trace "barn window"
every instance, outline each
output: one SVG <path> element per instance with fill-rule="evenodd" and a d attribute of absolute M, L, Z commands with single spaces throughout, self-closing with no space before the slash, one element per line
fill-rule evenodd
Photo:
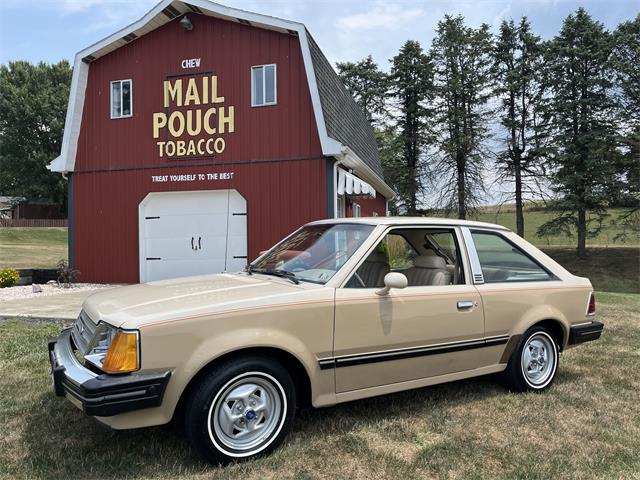
<path fill-rule="evenodd" d="M 119 80 L 111 82 L 111 118 L 113 119 L 131 117 L 132 115 L 132 80 L 128 79 L 129 80 Z"/>
<path fill-rule="evenodd" d="M 276 68 L 275 64 L 253 66 L 251 70 L 252 76 L 252 106 L 258 106 L 275 105 L 277 102 L 277 91 Z"/>

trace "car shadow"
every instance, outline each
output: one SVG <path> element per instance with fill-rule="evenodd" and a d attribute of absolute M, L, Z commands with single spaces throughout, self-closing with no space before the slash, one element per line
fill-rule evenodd
<path fill-rule="evenodd" d="M 211 471 L 221 467 L 210 467 L 203 463 L 190 448 L 182 432 L 173 425 L 133 430 L 114 431 L 83 414 L 65 400 L 46 392 L 36 399 L 25 413 L 24 451 L 23 464 L 28 467 L 27 477 L 58 478 L 128 478 L 161 476 L 176 477 L 187 474 L 202 474 L 203 470 Z M 381 419 L 415 415 L 426 411 L 440 413 L 445 417 L 447 410 L 509 393 L 500 383 L 497 374 L 370 398 L 320 409 L 307 408 L 299 412 L 290 438 L 307 439 L 312 442 L 327 435 L 345 435 L 358 428 L 376 423 Z M 581 375 L 576 372 L 561 372 L 555 380 L 559 384 L 576 381 Z"/>

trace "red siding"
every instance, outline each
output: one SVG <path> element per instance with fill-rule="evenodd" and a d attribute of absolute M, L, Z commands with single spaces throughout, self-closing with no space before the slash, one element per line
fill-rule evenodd
<path fill-rule="evenodd" d="M 163 112 L 163 82 L 168 76 L 204 72 L 218 76 L 218 94 L 225 97 L 224 106 L 235 106 L 235 133 L 222 135 L 226 141 L 226 150 L 212 160 L 216 163 L 260 159 L 278 159 L 320 157 L 321 150 L 298 37 L 189 13 L 194 25 L 193 31 L 184 30 L 175 20 L 91 63 L 90 67 L 77 154 L 76 170 L 127 168 L 142 166 L 175 165 L 185 161 L 159 157 L 153 133 L 153 112 Z M 251 107 L 251 66 L 277 63 L 277 106 Z M 110 81 L 133 79 L 133 114 L 132 118 L 110 119 Z M 182 59 L 201 58 L 200 68 L 181 69 Z M 211 157 L 195 161 L 211 163 Z"/>
<path fill-rule="evenodd" d="M 83 281 L 136 283 L 139 278 L 138 239 L 138 204 L 149 192 L 156 191 L 236 188 L 248 203 L 248 254 L 250 259 L 305 222 L 326 217 L 326 195 L 325 160 L 322 155 L 298 37 L 189 13 L 195 27 L 189 32 L 179 26 L 176 20 L 91 63 L 89 73 L 73 183 L 73 259 Z M 222 135 L 226 143 L 225 151 L 212 158 L 167 159 L 159 156 L 156 141 L 153 137 L 153 112 L 170 112 L 176 108 L 164 109 L 163 81 L 173 75 L 183 75 L 184 85 L 197 71 L 218 77 L 218 96 L 225 96 L 224 107 L 235 106 L 235 132 Z M 251 107 L 251 66 L 272 63 L 277 64 L 277 106 Z M 122 119 L 110 119 L 110 81 L 132 79 L 133 117 Z M 155 183 L 151 181 L 151 175 L 191 174 L 233 171 L 234 180 Z M 182 59 L 200 58 L 200 67 L 191 69 L 181 69 Z M 190 107 L 206 109 L 213 105 Z"/>
<path fill-rule="evenodd" d="M 355 203 L 361 206 L 361 217 L 367 217 L 374 216 L 374 212 L 378 216 L 386 216 L 386 199 L 380 193 L 376 197 L 371 199 L 355 197 L 347 202 L 346 215 L 350 218 L 353 214 L 352 204 Z"/>
<path fill-rule="evenodd" d="M 172 174 L 174 169 L 157 169 L 99 173 L 73 174 L 74 195 L 76 199 L 74 213 L 74 264 L 81 272 L 81 281 L 136 283 L 139 277 L 138 236 L 138 206 L 147 193 L 153 191 L 198 190 L 235 188 L 244 196 L 248 205 L 248 247 L 250 260 L 255 258 L 260 251 L 269 247 L 296 228 L 306 222 L 326 217 L 325 162 L 316 160 L 234 165 L 230 168 L 224 167 L 201 167 L 188 169 L 188 173 L 234 172 L 234 179 L 229 181 L 174 183 L 152 183 L 151 175 Z"/>

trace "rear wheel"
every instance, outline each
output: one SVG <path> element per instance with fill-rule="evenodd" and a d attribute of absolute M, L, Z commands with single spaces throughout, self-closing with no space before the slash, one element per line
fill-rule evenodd
<path fill-rule="evenodd" d="M 249 357 L 232 360 L 218 366 L 204 377 L 193 393 L 186 409 L 186 434 L 194 448 L 211 463 L 224 463 L 270 453 L 281 443 L 292 424 L 296 405 L 295 387 L 289 374 L 284 367 L 272 359 L 263 357 Z"/>
<path fill-rule="evenodd" d="M 525 332 L 518 346 L 514 351 L 510 359 L 504 375 L 507 386 L 513 391 L 519 392 L 532 391 L 541 391 L 550 386 L 556 375 L 559 359 L 559 351 L 557 343 L 550 331 L 541 326 L 534 326 Z"/>

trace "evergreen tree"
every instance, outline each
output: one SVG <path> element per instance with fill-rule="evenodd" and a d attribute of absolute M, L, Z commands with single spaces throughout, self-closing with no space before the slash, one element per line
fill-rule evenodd
<path fill-rule="evenodd" d="M 0 66 L 0 195 L 23 196 L 32 199 L 47 199 L 62 205 L 66 205 L 66 183 L 59 174 L 48 171 L 46 167 L 60 152 L 71 78 L 71 67 L 67 61 L 62 61 L 56 64 L 47 64 L 42 62 L 36 65 L 23 61 L 16 61 Z"/>
<path fill-rule="evenodd" d="M 555 206 L 556 217 L 539 228 L 539 235 L 564 233 L 569 236 L 575 228 L 578 235 L 577 255 L 583 259 L 586 255 L 586 239 L 589 234 L 596 234 L 602 226 L 608 200 L 609 185 L 613 177 L 616 152 L 613 131 L 613 109 L 610 95 L 611 83 L 610 55 L 611 51 L 611 38 L 601 23 L 594 21 L 584 9 L 580 8 L 564 20 L 560 33 L 550 42 L 545 59 L 545 85 L 549 94 L 545 98 L 544 105 L 548 138 L 554 147 L 549 157 L 551 187 L 560 200 Z"/>
<path fill-rule="evenodd" d="M 377 144 L 382 166 L 385 180 L 390 187 L 400 194 L 389 202 L 389 209 L 392 215 L 397 215 L 403 211 L 407 211 L 406 199 L 408 198 L 402 193 L 407 191 L 407 185 L 409 184 L 406 166 L 404 162 L 402 139 L 395 126 L 389 125 L 376 129 L 376 134 Z"/>
<path fill-rule="evenodd" d="M 540 86 L 535 77 L 542 68 L 542 49 L 540 38 L 532 34 L 529 21 L 523 17 L 517 26 L 512 20 L 502 22 L 495 47 L 494 58 L 496 85 L 495 93 L 500 102 L 500 122 L 505 130 L 504 148 L 497 155 L 497 165 L 501 174 L 499 178 L 513 182 L 513 197 L 515 201 L 516 229 L 518 235 L 524 237 L 523 191 L 532 191 L 536 188 L 540 174 L 540 151 L 538 139 L 537 116 L 537 109 L 540 99 Z"/>
<path fill-rule="evenodd" d="M 636 235 L 640 235 L 640 224 L 638 212 L 640 208 L 640 14 L 635 19 L 620 24 L 614 33 L 614 45 L 612 59 L 616 86 L 614 99 L 617 107 L 618 128 L 617 132 L 622 152 L 616 170 L 616 180 L 613 191 L 616 204 L 625 206 L 629 209 L 621 218 L 622 227 Z"/>
<path fill-rule="evenodd" d="M 429 115 L 428 105 L 433 95 L 433 73 L 431 61 L 417 41 L 407 41 L 401 48 L 398 54 L 391 60 L 392 66 L 390 75 L 391 85 L 391 92 L 394 98 L 395 121 L 399 130 L 397 141 L 401 144 L 402 154 L 402 165 L 397 165 L 403 172 L 397 176 L 398 201 L 403 207 L 403 211 L 409 215 L 417 215 L 419 198 L 423 191 L 426 168 L 424 156 L 425 149 L 430 141 L 427 119 Z"/>
<path fill-rule="evenodd" d="M 436 165 L 437 172 L 446 172 L 447 177 L 442 180 L 441 200 L 448 211 L 457 210 L 458 218 L 465 219 L 470 210 L 479 203 L 483 189 L 482 174 L 483 162 L 489 155 L 485 145 L 489 132 L 489 122 L 491 114 L 488 104 L 491 94 L 492 37 L 486 24 L 476 29 L 465 26 L 463 16 L 446 16 L 438 24 L 432 47 L 432 55 L 435 72 L 436 100 L 436 111 L 430 122 L 437 126 L 439 159 Z"/>
<path fill-rule="evenodd" d="M 386 113 L 386 99 L 388 88 L 388 82 L 387 75 L 383 72 L 379 70 L 377 65 L 369 54 L 365 59 L 355 63 L 351 62 L 337 63 L 336 65 L 339 75 L 347 89 L 361 107 L 369 121 L 375 125 L 381 122 Z"/>

